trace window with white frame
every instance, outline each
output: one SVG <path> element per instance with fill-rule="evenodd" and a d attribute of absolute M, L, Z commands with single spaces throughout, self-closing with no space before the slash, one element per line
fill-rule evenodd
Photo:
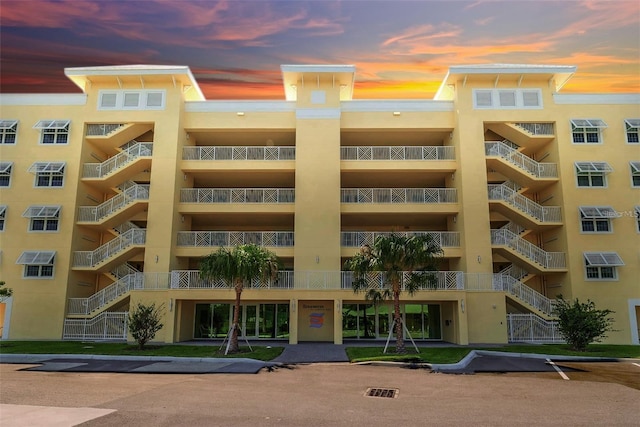
<path fill-rule="evenodd" d="M 66 144 L 68 143 L 69 130 L 70 120 L 41 120 L 34 125 L 34 129 L 39 129 L 41 132 L 41 136 L 40 143 L 45 145 Z"/>
<path fill-rule="evenodd" d="M 624 263 L 619 255 L 615 252 L 584 252 L 586 280 L 617 280 L 618 276 L 617 271 L 617 267 L 624 266 Z"/>
<path fill-rule="evenodd" d="M 59 227 L 59 218 L 61 206 L 42 206 L 39 205 L 35 206 L 31 206 L 24 212 L 22 216 L 30 219 L 29 227 L 29 231 L 42 232 L 49 232 L 58 231 Z"/>
<path fill-rule="evenodd" d="M 581 206 L 579 208 L 581 223 L 581 231 L 585 233 L 608 233 L 612 232 L 612 227 L 611 220 L 620 216 L 611 206 Z"/>
<path fill-rule="evenodd" d="M 606 175 L 613 171 L 613 170 L 609 164 L 605 162 L 576 162 L 575 164 L 577 180 L 577 187 L 590 187 L 603 188 L 607 187 Z"/>
<path fill-rule="evenodd" d="M 639 232 L 640 234 L 640 206 L 636 206 L 634 207 L 635 213 L 636 224 L 637 232 Z"/>
<path fill-rule="evenodd" d="M 537 109 L 542 108 L 542 99 L 541 90 L 537 89 L 474 89 L 473 96 L 474 108 L 479 109 Z"/>
<path fill-rule="evenodd" d="M 54 274 L 54 262 L 56 251 L 24 251 L 15 263 L 24 266 L 23 278 L 52 278 Z"/>
<path fill-rule="evenodd" d="M 0 144 L 15 144 L 16 142 L 18 120 L 0 120 Z"/>
<path fill-rule="evenodd" d="M 602 137 L 602 129 L 607 128 L 607 126 L 605 122 L 599 119 L 571 119 L 572 133 L 572 137 L 573 143 L 580 144 L 599 144 L 603 142 Z"/>
<path fill-rule="evenodd" d="M 110 90 L 108 91 L 100 91 L 98 99 L 98 110 L 126 110 L 130 109 L 149 110 L 161 110 L 165 108 L 166 90 Z"/>
<path fill-rule="evenodd" d="M 11 162 L 0 162 L 0 187 L 9 187 L 10 185 L 11 179 L 11 175 L 13 163 Z"/>
<path fill-rule="evenodd" d="M 4 231 L 5 223 L 5 218 L 7 207 L 6 205 L 0 205 L 0 232 L 3 231 Z"/>
<path fill-rule="evenodd" d="M 640 161 L 631 161 L 630 164 L 632 183 L 632 187 L 640 187 Z"/>
<path fill-rule="evenodd" d="M 29 169 L 30 172 L 35 174 L 35 180 L 34 187 L 62 187 L 64 183 L 64 174 L 65 162 L 35 162 Z"/>
<path fill-rule="evenodd" d="M 627 141 L 627 143 L 636 144 L 640 143 L 640 119 L 626 119 L 625 122 Z"/>

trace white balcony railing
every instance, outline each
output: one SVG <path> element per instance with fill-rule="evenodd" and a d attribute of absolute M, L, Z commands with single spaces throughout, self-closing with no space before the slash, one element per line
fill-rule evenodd
<path fill-rule="evenodd" d="M 105 136 L 115 131 L 124 126 L 124 124 L 88 124 L 86 127 L 86 136 Z"/>
<path fill-rule="evenodd" d="M 97 206 L 82 206 L 78 208 L 78 222 L 97 222 L 106 217 L 137 201 L 149 199 L 149 185 L 142 185 L 136 184 L 136 185 L 128 187 L 124 192 L 120 193 L 108 200 Z"/>
<path fill-rule="evenodd" d="M 545 320 L 533 314 L 507 314 L 508 342 L 529 342 L 552 343 L 562 343 L 565 341 L 559 331 L 558 322 Z"/>
<path fill-rule="evenodd" d="M 152 155 L 153 145 L 152 143 L 135 143 L 135 144 L 127 148 L 123 151 L 101 163 L 85 163 L 83 169 L 83 178 L 101 178 L 113 172 L 122 168 L 136 159 L 140 157 L 148 157 Z"/>
<path fill-rule="evenodd" d="M 400 204 L 419 203 L 423 204 L 434 203 L 457 203 L 457 191 L 453 188 L 343 188 L 341 191 L 341 203 L 383 203 Z"/>
<path fill-rule="evenodd" d="M 438 244 L 441 248 L 450 247 L 460 247 L 460 232 L 434 231 L 425 231 L 403 232 L 396 233 L 388 232 L 369 232 L 357 231 L 355 232 L 341 232 L 341 246 L 346 247 L 360 247 L 364 245 L 372 246 L 377 238 L 380 236 L 387 236 L 393 234 L 398 234 L 404 236 L 411 236 L 426 235 L 431 236 L 434 242 Z"/>
<path fill-rule="evenodd" d="M 343 146 L 341 149 L 341 160 L 443 160 L 455 160 L 455 152 L 454 147 L 450 146 Z"/>
<path fill-rule="evenodd" d="M 189 188 L 180 190 L 180 203 L 200 203 L 204 204 L 213 203 L 295 203 L 295 190 L 290 188 L 232 188 L 228 189 L 220 188 Z"/>
<path fill-rule="evenodd" d="M 284 247 L 292 247 L 294 244 L 294 232 L 253 232 L 231 231 L 183 231 L 178 233 L 177 240 L 177 246 L 184 247 L 205 247 L 234 246 L 244 244 L 255 244 L 261 246 Z"/>
<path fill-rule="evenodd" d="M 557 223 L 562 221 L 561 212 L 561 208 L 552 206 L 544 206 L 537 203 L 510 188 L 506 185 L 502 184 L 490 184 L 488 187 L 489 200 L 494 200 L 503 201 L 520 211 L 544 223 Z"/>
<path fill-rule="evenodd" d="M 254 280 L 249 284 L 245 284 L 245 288 L 284 289 L 307 289 L 311 290 L 336 289 L 352 289 L 353 273 L 349 271 L 304 271 L 295 273 L 291 271 L 281 271 L 276 278 L 268 281 Z M 230 285 L 223 280 L 203 279 L 198 270 L 173 270 L 171 274 L 171 289 L 228 289 Z M 464 290 L 464 273 L 455 271 L 440 271 L 431 273 L 434 281 L 424 290 Z M 369 287 L 375 288 L 384 286 L 384 273 L 373 273 L 368 276 Z M 407 280 L 409 273 L 404 273 L 403 280 Z"/>
<path fill-rule="evenodd" d="M 521 128 L 534 135 L 543 135 L 547 136 L 549 135 L 554 136 L 554 128 L 553 123 L 515 123 L 515 125 Z"/>
<path fill-rule="evenodd" d="M 73 267 L 93 267 L 125 250 L 132 245 L 144 245 L 146 238 L 146 229 L 131 229 L 93 251 L 78 251 L 74 252 Z"/>
<path fill-rule="evenodd" d="M 136 272 L 127 275 L 91 296 L 87 298 L 69 298 L 68 315 L 87 315 L 101 308 L 132 290 L 155 289 L 169 289 L 170 273 L 149 273 Z"/>
<path fill-rule="evenodd" d="M 503 142 L 485 142 L 485 154 L 488 156 L 497 156 L 516 166 L 520 169 L 538 178 L 558 178 L 557 165 L 554 163 L 539 163 L 506 144 Z"/>
<path fill-rule="evenodd" d="M 183 160 L 295 160 L 295 147 L 270 147 L 248 146 L 191 146 L 183 148 Z"/>
<path fill-rule="evenodd" d="M 104 312 L 91 319 L 65 319 L 63 331 L 63 340 L 119 340 L 126 341 L 128 329 L 128 312 Z"/>
<path fill-rule="evenodd" d="M 566 262 L 565 253 L 561 252 L 547 252 L 508 230 L 503 229 L 491 230 L 491 241 L 492 245 L 501 245 L 509 247 L 524 257 L 534 262 L 547 269 L 562 269 L 566 268 Z"/>

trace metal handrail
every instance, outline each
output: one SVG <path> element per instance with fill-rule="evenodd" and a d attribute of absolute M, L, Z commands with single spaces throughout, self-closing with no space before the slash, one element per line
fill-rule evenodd
<path fill-rule="evenodd" d="M 513 207 L 542 222 L 546 222 L 557 223 L 562 221 L 561 212 L 561 208 L 553 206 L 544 206 L 537 203 L 510 188 L 503 184 L 488 184 L 488 190 L 489 200 L 496 200 L 503 201 Z"/>
<path fill-rule="evenodd" d="M 341 191 L 341 203 L 397 203 L 401 204 L 408 203 L 457 203 L 457 190 L 453 188 L 343 188 Z"/>
<path fill-rule="evenodd" d="M 183 203 L 295 203 L 295 189 L 287 188 L 183 188 L 180 193 L 180 202 Z"/>
<path fill-rule="evenodd" d="M 496 142 L 485 142 L 485 154 L 488 156 L 497 156 L 516 166 L 527 173 L 539 178 L 558 178 L 557 164 L 553 163 L 539 163 L 506 144 L 502 142 L 494 141 Z"/>
<path fill-rule="evenodd" d="M 149 185 L 141 185 L 137 184 L 127 188 L 124 192 L 120 193 L 108 200 L 97 206 L 82 206 L 78 208 L 78 217 L 77 221 L 82 222 L 97 222 L 128 205 L 137 201 L 149 199 Z"/>
<path fill-rule="evenodd" d="M 460 247 L 460 232 L 436 231 L 423 231 L 401 232 L 397 233 L 393 232 L 378 232 L 356 231 L 351 231 L 349 232 L 341 232 L 341 246 L 346 247 L 360 247 L 364 245 L 373 245 L 376 239 L 380 236 L 388 236 L 392 234 L 397 234 L 408 237 L 428 235 L 441 247 Z"/>
<path fill-rule="evenodd" d="M 455 150 L 453 146 L 343 146 L 341 149 L 341 160 L 455 160 Z"/>
<path fill-rule="evenodd" d="M 186 160 L 295 160 L 295 147 L 270 147 L 248 146 L 191 146 L 183 148 L 182 160 Z"/>
<path fill-rule="evenodd" d="M 220 231 L 180 231 L 177 236 L 177 246 L 184 247 L 205 247 L 234 246 L 242 244 L 255 244 L 261 246 L 284 247 L 292 247 L 294 244 L 294 232 L 274 232 L 270 231 L 266 232 Z"/>
<path fill-rule="evenodd" d="M 491 245 L 504 245 L 514 250 L 523 256 L 531 260 L 545 268 L 552 269 L 562 269 L 566 268 L 566 262 L 565 253 L 561 252 L 547 252 L 508 230 L 504 229 L 491 230 Z"/>
<path fill-rule="evenodd" d="M 115 131 L 124 126 L 124 124 L 87 124 L 86 129 L 86 136 L 105 136 Z"/>
<path fill-rule="evenodd" d="M 535 342 L 562 343 L 564 340 L 559 330 L 558 322 L 554 321 L 548 321 L 533 314 L 507 314 L 507 320 L 508 342 Z"/>
<path fill-rule="evenodd" d="M 93 267 L 133 245 L 144 245 L 146 238 L 146 229 L 131 229 L 93 251 L 78 251 L 74 252 L 73 267 Z"/>
<path fill-rule="evenodd" d="M 550 136 L 548 135 L 554 136 L 554 128 L 553 123 L 514 123 L 514 125 L 519 127 L 534 135 L 541 135 Z"/>
<path fill-rule="evenodd" d="M 148 157 L 152 155 L 153 149 L 153 143 L 137 143 L 101 163 L 85 163 L 83 169 L 83 178 L 101 178 L 113 172 L 122 168 L 136 159 L 140 157 Z"/>
<path fill-rule="evenodd" d="M 128 329 L 128 312 L 104 312 L 90 319 L 65 319 L 63 329 L 63 340 L 117 340 L 126 341 Z"/>

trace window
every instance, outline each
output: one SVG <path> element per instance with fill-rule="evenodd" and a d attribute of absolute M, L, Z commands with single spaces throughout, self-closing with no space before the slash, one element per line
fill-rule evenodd
<path fill-rule="evenodd" d="M 627 143 L 635 144 L 640 143 L 640 137 L 639 139 L 640 131 L 640 119 L 626 119 L 625 122 L 627 139 Z"/>
<path fill-rule="evenodd" d="M 12 166 L 14 164 L 11 162 L 0 162 L 0 187 L 8 187 L 10 186 Z"/>
<path fill-rule="evenodd" d="M 479 89 L 473 91 L 474 108 L 479 109 L 537 109 L 542 108 L 542 102 L 541 91 L 538 89 Z"/>
<path fill-rule="evenodd" d="M 631 161 L 630 163 L 632 182 L 632 187 L 640 187 L 640 161 Z"/>
<path fill-rule="evenodd" d="M 607 127 L 605 122 L 599 119 L 571 119 L 573 143 L 581 144 L 584 143 L 590 144 L 594 143 L 598 144 L 602 142 L 601 130 Z"/>
<path fill-rule="evenodd" d="M 5 222 L 5 218 L 7 206 L 5 205 L 0 205 L 0 232 L 3 231 L 4 231 Z"/>
<path fill-rule="evenodd" d="M 41 138 L 40 143 L 49 145 L 52 144 L 68 144 L 68 139 L 70 120 L 42 120 L 35 124 L 33 128 L 41 130 Z"/>
<path fill-rule="evenodd" d="M 605 162 L 576 162 L 575 164 L 577 176 L 577 183 L 578 187 L 598 187 L 603 188 L 607 186 L 606 178 L 606 174 L 612 172 L 613 170 L 609 164 Z"/>
<path fill-rule="evenodd" d="M 22 216 L 30 219 L 29 231 L 40 231 L 45 232 L 58 231 L 59 223 L 59 216 L 61 208 L 60 206 L 30 206 L 23 214 Z"/>
<path fill-rule="evenodd" d="M 15 263 L 24 266 L 23 278 L 49 278 L 53 277 L 54 269 L 54 260 L 56 252 L 54 251 L 24 251 Z"/>
<path fill-rule="evenodd" d="M 611 206 L 581 206 L 579 209 L 581 220 L 581 231 L 587 233 L 607 233 L 612 232 L 611 219 L 619 217 L 619 215 Z"/>
<path fill-rule="evenodd" d="M 161 110 L 165 108 L 165 97 L 166 91 L 162 90 L 111 90 L 107 91 L 99 91 L 98 110 Z"/>
<path fill-rule="evenodd" d="M 15 144 L 16 140 L 18 120 L 0 120 L 0 144 Z"/>
<path fill-rule="evenodd" d="M 35 182 L 35 187 L 63 187 L 65 162 L 35 162 L 28 170 L 36 175 Z"/>
<path fill-rule="evenodd" d="M 625 265 L 624 263 L 618 254 L 614 252 L 584 252 L 586 275 L 587 280 L 617 280 L 617 272 L 616 267 Z"/>
<path fill-rule="evenodd" d="M 634 211 L 635 209 L 635 216 L 636 220 L 637 232 L 639 232 L 640 234 L 640 206 L 635 206 Z"/>

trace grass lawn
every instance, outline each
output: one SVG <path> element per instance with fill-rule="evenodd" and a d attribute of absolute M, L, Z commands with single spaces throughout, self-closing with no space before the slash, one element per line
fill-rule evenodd
<path fill-rule="evenodd" d="M 240 346 L 240 353 L 224 355 L 224 348 L 219 352 L 220 344 L 210 345 L 194 345 L 148 344 L 143 351 L 137 349 L 137 345 L 131 345 L 124 343 L 111 343 L 64 341 L 2 341 L 0 345 L 0 354 L 87 354 L 136 356 L 163 356 L 186 357 L 197 357 L 236 358 L 240 357 L 266 361 L 272 360 L 283 352 L 283 347 L 252 346 L 253 352 L 247 347 Z"/>
<path fill-rule="evenodd" d="M 420 348 L 420 353 L 416 355 L 414 347 L 406 346 L 407 353 L 403 355 L 395 355 L 395 347 L 390 347 L 385 355 L 382 347 L 347 347 L 347 354 L 351 362 L 374 361 L 402 361 L 434 363 L 456 363 L 466 356 L 472 350 L 484 350 L 521 353 L 577 356 L 588 357 L 633 358 L 640 358 L 640 346 L 634 345 L 609 345 L 593 344 L 589 346 L 586 352 L 579 352 L 571 351 L 565 344 L 549 344 L 545 345 L 511 345 L 488 347 L 448 347 Z"/>

